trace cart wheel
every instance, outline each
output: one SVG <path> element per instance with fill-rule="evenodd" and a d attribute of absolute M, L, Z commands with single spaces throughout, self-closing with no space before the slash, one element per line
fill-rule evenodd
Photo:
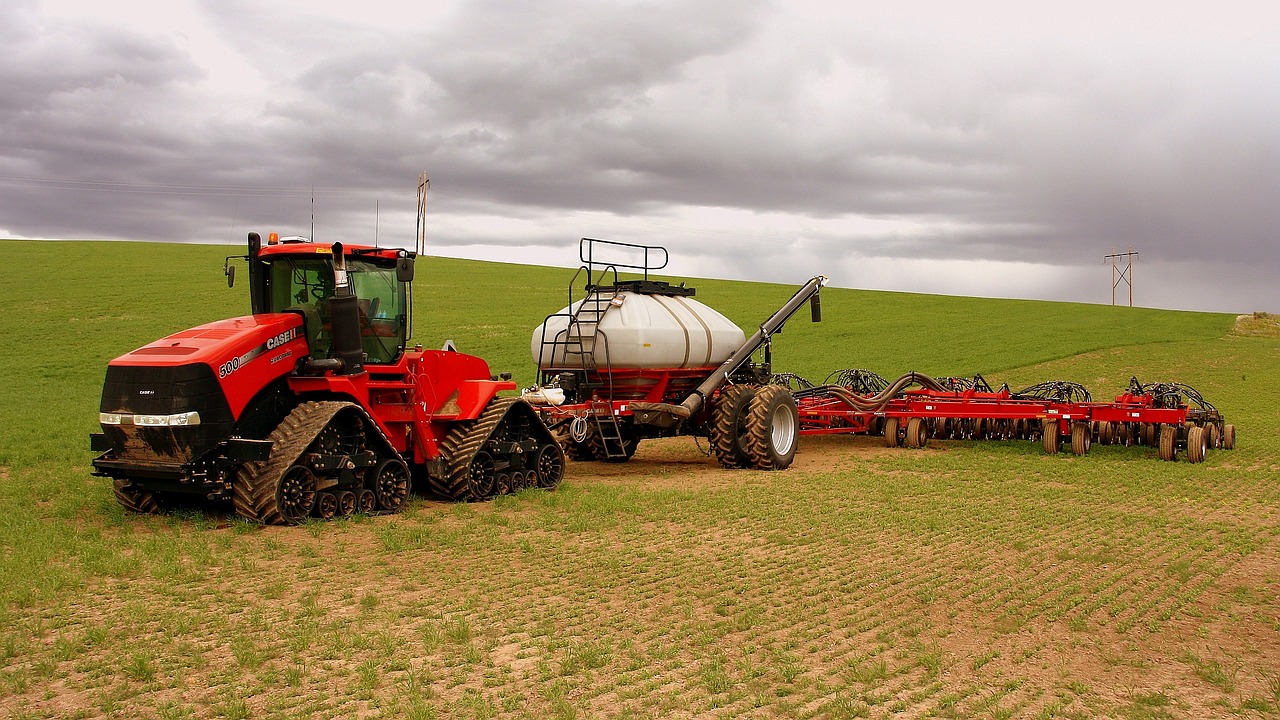
<path fill-rule="evenodd" d="M 1214 449 L 1219 449 L 1221 446 L 1221 433 L 1217 425 L 1211 423 L 1211 424 L 1204 426 L 1205 431 L 1209 448 Z"/>
<path fill-rule="evenodd" d="M 925 447 L 928 437 L 928 431 L 923 418 L 914 417 L 909 419 L 906 432 L 906 446 L 909 448 L 921 448 Z"/>
<path fill-rule="evenodd" d="M 752 461 L 751 466 L 759 470 L 782 470 L 790 467 L 796 452 L 799 433 L 799 415 L 794 398 L 786 387 L 779 385 L 767 385 L 757 391 L 749 406 L 746 420 L 748 453 Z"/>
<path fill-rule="evenodd" d="M 1203 426 L 1192 426 L 1187 433 L 1187 461 L 1194 464 L 1203 462 L 1206 456 L 1208 445 L 1208 436 Z"/>
<path fill-rule="evenodd" d="M 1048 454 L 1057 454 L 1059 450 L 1059 424 L 1057 420 L 1045 420 L 1042 425 L 1042 438 L 1044 451 Z"/>
<path fill-rule="evenodd" d="M 1174 425 L 1162 425 L 1159 436 L 1159 456 L 1162 460 L 1169 461 L 1174 461 L 1177 457 L 1177 429 Z"/>
<path fill-rule="evenodd" d="M 1073 423 L 1072 432 L 1072 450 L 1075 455 L 1082 456 L 1088 453 L 1092 443 L 1092 430 L 1088 423 L 1081 422 Z"/>
<path fill-rule="evenodd" d="M 1226 424 L 1223 429 L 1222 441 L 1221 444 L 1223 449 L 1234 450 L 1236 443 L 1236 432 L 1233 424 Z"/>
<path fill-rule="evenodd" d="M 1141 444 L 1148 446 L 1156 446 L 1159 441 L 1159 424 L 1155 423 L 1144 423 L 1141 429 L 1140 436 Z"/>
<path fill-rule="evenodd" d="M 726 468 L 741 468 L 750 467 L 752 463 L 747 446 L 747 417 L 750 404 L 756 393 L 756 389 L 746 385 L 732 385 L 723 389 L 717 397 L 712 413 L 712 422 L 710 430 L 710 440 L 720 465 Z"/>
<path fill-rule="evenodd" d="M 890 417 L 885 419 L 884 426 L 884 443 L 886 447 L 893 448 L 900 446 L 899 429 L 900 422 L 898 417 Z"/>
<path fill-rule="evenodd" d="M 1128 423 L 1119 423 L 1116 429 L 1115 443 L 1127 447 L 1135 444 L 1134 431 Z"/>

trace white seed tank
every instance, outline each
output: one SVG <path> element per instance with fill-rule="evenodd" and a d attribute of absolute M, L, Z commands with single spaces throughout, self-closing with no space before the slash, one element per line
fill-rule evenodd
<path fill-rule="evenodd" d="M 715 310 L 685 294 L 643 293 L 621 288 L 605 288 L 562 310 L 534 330 L 531 340 L 531 354 L 540 369 L 584 367 L 584 358 L 590 358 L 596 369 L 603 372 L 607 369 L 692 368 L 718 366 L 745 342 L 745 335 L 739 327 Z M 572 335 L 569 328 L 571 315 L 578 317 Z"/>

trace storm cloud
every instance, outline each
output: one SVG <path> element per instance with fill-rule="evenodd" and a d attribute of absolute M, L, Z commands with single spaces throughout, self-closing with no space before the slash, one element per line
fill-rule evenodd
<path fill-rule="evenodd" d="M 817 2 L 450 2 L 422 9 L 408 4 L 205 2 L 102 7 L 76 1 L 25 1 L 0 6 L 0 133 L 0 235 L 15 237 L 240 242 L 248 229 L 307 235 L 338 239 L 413 246 L 418 173 L 429 173 L 428 253 L 573 265 L 580 235 L 667 245 L 679 273 L 790 282 L 823 271 L 839 286 L 1108 302 L 1111 282 L 1102 255 L 1131 247 L 1140 252 L 1135 287 L 1137 304 L 1222 311 L 1280 310 L 1273 284 L 1280 266 L 1280 11 L 1228 4 L 1207 8 L 1163 4 L 1039 9 L 1011 3 L 879 5 Z"/>

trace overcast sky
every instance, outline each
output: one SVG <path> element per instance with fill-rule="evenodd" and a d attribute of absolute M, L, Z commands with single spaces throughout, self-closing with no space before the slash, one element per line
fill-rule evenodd
<path fill-rule="evenodd" d="M 1136 305 L 1235 312 L 1280 309 L 1280 4 L 1259 2 L 1141 3 L 844 2 L 743 0 L 631 2 L 453 0 L 433 2 L 4 0 L 0 10 L 0 237 L 242 242 L 246 231 L 310 234 L 314 206 L 315 239 L 413 246 L 418 174 L 428 172 L 427 254 L 572 266 L 582 235 L 668 246 L 673 274 L 794 282 L 822 272 L 838 287 L 1110 303 L 1113 278 L 1103 255 L 1134 247 Z"/>

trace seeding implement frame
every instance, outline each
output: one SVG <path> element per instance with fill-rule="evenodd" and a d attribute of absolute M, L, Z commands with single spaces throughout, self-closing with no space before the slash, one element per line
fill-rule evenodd
<path fill-rule="evenodd" d="M 874 377 L 882 391 L 872 394 L 865 386 L 855 389 L 837 384 L 813 386 L 803 382 L 793 391 L 801 421 L 800 435 L 863 434 L 884 436 L 886 446 L 923 447 L 931 435 L 943 433 L 959 439 L 1040 439 L 1046 452 L 1056 454 L 1065 441 L 1076 455 L 1086 454 L 1094 442 L 1157 445 L 1163 460 L 1175 460 L 1181 448 L 1190 462 L 1202 462 L 1210 448 L 1234 449 L 1235 427 L 1224 422 L 1220 413 L 1188 386 L 1166 383 L 1143 386 L 1134 379 L 1128 390 L 1110 402 L 1095 402 L 1083 388 L 1072 383 L 1049 383 L 1033 387 L 1055 389 L 1050 393 L 1012 392 L 1006 387 L 993 391 L 979 375 L 972 381 L 940 380 L 909 372 L 890 385 L 868 371 L 843 371 L 842 376 Z"/>

